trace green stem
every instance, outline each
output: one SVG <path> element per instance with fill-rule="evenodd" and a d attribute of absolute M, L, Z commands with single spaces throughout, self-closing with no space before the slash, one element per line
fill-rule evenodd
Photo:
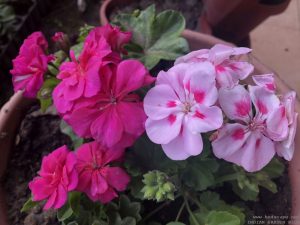
<path fill-rule="evenodd" d="M 191 217 L 191 218 L 194 222 L 196 225 L 200 225 L 196 218 L 195 217 L 189 205 L 187 198 L 184 196 L 184 201 L 188 212 Z"/>
<path fill-rule="evenodd" d="M 185 201 L 184 201 L 181 206 L 176 217 L 175 222 L 178 222 L 183 210 L 185 206 Z"/>
<path fill-rule="evenodd" d="M 223 182 L 228 181 L 236 180 L 240 174 L 238 173 L 233 173 L 235 174 L 231 174 L 227 175 L 217 178 L 215 182 L 216 184 L 219 183 Z"/>
<path fill-rule="evenodd" d="M 166 202 L 162 204 L 148 214 L 141 220 L 144 221 L 145 221 L 150 218 L 155 214 L 162 209 L 167 205 L 170 204 L 170 201 L 166 201 Z M 177 194 L 174 198 L 174 199 L 173 201 L 179 197 L 181 196 L 181 194 Z"/>
<path fill-rule="evenodd" d="M 158 207 L 145 216 L 142 221 L 145 221 L 150 218 L 159 211 L 171 202 L 168 201 L 162 204 Z"/>

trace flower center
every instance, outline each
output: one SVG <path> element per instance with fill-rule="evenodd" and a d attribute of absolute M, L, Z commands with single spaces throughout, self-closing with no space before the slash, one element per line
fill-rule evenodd
<path fill-rule="evenodd" d="M 191 111 L 192 105 L 190 102 L 184 102 L 183 105 L 183 112 L 186 114 Z"/>
<path fill-rule="evenodd" d="M 262 131 L 260 132 L 264 131 L 265 127 L 263 122 L 255 121 L 257 120 L 252 120 L 249 124 L 248 126 L 249 130 L 253 131 L 257 130 L 255 131 Z"/>

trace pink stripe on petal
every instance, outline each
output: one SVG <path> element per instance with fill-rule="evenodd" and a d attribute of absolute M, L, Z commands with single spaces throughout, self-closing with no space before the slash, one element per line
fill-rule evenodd
<path fill-rule="evenodd" d="M 168 121 L 169 121 L 172 126 L 173 124 L 176 120 L 176 116 L 173 114 L 172 114 L 168 116 Z"/>

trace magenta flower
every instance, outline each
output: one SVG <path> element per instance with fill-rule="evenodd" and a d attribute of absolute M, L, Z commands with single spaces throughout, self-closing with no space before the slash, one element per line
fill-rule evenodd
<path fill-rule="evenodd" d="M 130 41 L 131 37 L 131 32 L 122 32 L 119 27 L 113 26 L 112 26 L 109 24 L 106 25 L 101 27 L 99 27 L 95 28 L 94 32 L 95 30 L 96 35 L 101 35 L 104 37 L 111 47 L 112 51 L 126 53 L 125 49 L 123 48 L 125 44 L 126 44 Z"/>
<path fill-rule="evenodd" d="M 52 60 L 52 56 L 47 56 L 45 52 L 48 47 L 47 41 L 46 40 L 41 32 L 34 32 L 25 40 L 20 49 L 19 54 L 13 61 L 13 69 L 9 71 L 12 75 L 12 79 L 15 92 L 19 90 L 24 90 L 23 96 L 30 98 L 35 98 L 43 83 L 43 77 L 47 70 L 48 62 Z"/>
<path fill-rule="evenodd" d="M 190 64 L 181 63 L 176 65 L 166 72 L 162 71 L 158 74 L 156 86 L 149 91 L 145 97 L 144 102 L 145 111 L 148 117 L 146 124 L 146 131 L 149 137 L 154 143 L 161 144 L 164 151 L 168 157 L 174 160 L 183 160 L 191 156 L 201 154 L 203 147 L 202 137 L 200 133 L 211 131 L 221 127 L 223 120 L 222 112 L 219 107 L 214 105 L 218 97 L 218 93 L 215 84 L 214 69 L 210 62 L 196 63 L 191 68 Z"/>
<path fill-rule="evenodd" d="M 118 196 L 117 191 L 124 191 L 126 188 L 130 180 L 130 178 L 127 174 L 122 168 L 114 166 L 110 166 L 110 162 L 111 163 L 117 160 L 121 157 L 123 153 L 123 149 L 109 149 L 105 148 L 98 143 L 94 141 L 83 145 L 77 149 L 76 153 L 78 160 L 76 167 L 79 174 L 79 180 L 77 190 L 86 193 L 91 200 L 95 201 L 99 201 L 102 203 L 107 203 Z"/>
<path fill-rule="evenodd" d="M 285 140 L 288 134 L 288 122 L 285 107 L 281 105 L 277 96 L 264 87 L 256 86 L 249 86 L 249 93 L 242 85 L 238 85 L 231 89 L 221 88 L 219 92 L 219 102 L 224 112 L 229 119 L 234 121 L 237 123 L 229 123 L 220 129 L 217 138 L 212 143 L 214 154 L 218 157 L 241 166 L 246 170 L 250 172 L 258 171 L 268 164 L 275 154 L 275 141 L 280 141 Z M 255 114 L 252 110 L 252 106 L 251 101 L 255 107 Z"/>
<path fill-rule="evenodd" d="M 276 87 L 274 78 L 274 74 L 265 74 L 261 75 L 253 75 L 252 78 L 255 84 L 259 86 L 263 87 L 268 91 L 274 93 L 275 93 Z"/>
<path fill-rule="evenodd" d="M 62 42 L 64 39 L 64 35 L 66 35 L 62 32 L 56 32 L 51 38 L 52 41 L 57 42 Z"/>
<path fill-rule="evenodd" d="M 242 80 L 248 77 L 255 68 L 249 63 L 244 61 L 239 61 L 233 57 L 244 55 L 252 51 L 251 49 L 247 48 L 235 48 L 221 44 L 217 44 L 209 50 L 210 49 L 204 49 L 192 52 L 184 56 L 177 59 L 175 64 L 184 63 L 197 63 L 206 61 L 210 62 L 214 65 L 217 83 L 219 87 L 232 87 L 238 84 L 239 80 Z"/>
<path fill-rule="evenodd" d="M 84 137 L 92 137 L 98 141 L 104 146 L 111 147 L 117 144 L 123 147 L 127 147 L 133 144 L 136 139 L 144 132 L 144 123 L 146 119 L 142 104 L 139 99 L 139 95 L 131 93 L 140 88 L 153 82 L 155 80 L 149 74 L 143 64 L 136 60 L 124 60 L 116 67 L 118 68 L 106 72 L 105 76 L 101 77 L 102 86 L 99 94 L 93 98 L 82 100 L 81 105 L 76 104 L 73 111 L 68 116 L 64 118 L 79 136 Z"/>
<path fill-rule="evenodd" d="M 62 80 L 55 89 L 53 93 L 54 104 L 56 107 L 59 113 L 63 115 L 72 110 L 75 101 L 83 97 L 92 97 L 98 94 L 101 88 L 101 76 L 110 72 L 110 65 L 119 63 L 121 59 L 119 50 L 121 50 L 123 45 L 129 41 L 130 37 L 130 33 L 125 32 L 121 32 L 118 28 L 114 28 L 107 24 L 106 26 L 94 28 L 87 37 L 84 43 L 83 49 L 77 61 L 73 52 L 70 53 L 72 61 L 63 63 L 60 68 L 60 72 L 57 77 Z"/>
<path fill-rule="evenodd" d="M 41 169 L 39 172 L 39 176 L 35 178 L 29 183 L 29 187 L 32 192 L 33 196 L 33 201 L 47 200 L 44 209 L 52 208 L 57 209 L 63 206 L 67 199 L 68 192 L 73 190 L 76 188 L 78 181 L 78 175 L 75 166 L 76 162 L 76 158 L 73 152 L 69 151 L 66 146 L 62 146 L 43 158 Z"/>
<path fill-rule="evenodd" d="M 282 104 L 285 108 L 287 116 L 289 129 L 288 127 L 288 134 L 286 138 L 280 142 L 276 142 L 276 151 L 278 155 L 289 161 L 292 159 L 294 152 L 295 145 L 294 141 L 296 133 L 297 123 L 298 113 L 295 112 L 295 102 L 296 94 L 293 90 L 284 96 L 282 100 Z"/>

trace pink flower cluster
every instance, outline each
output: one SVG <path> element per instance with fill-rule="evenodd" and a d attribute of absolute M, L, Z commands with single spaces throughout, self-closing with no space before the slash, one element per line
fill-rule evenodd
<path fill-rule="evenodd" d="M 34 178 L 29 184 L 29 187 L 33 195 L 33 201 L 47 200 L 44 209 L 52 208 L 57 209 L 61 207 L 67 202 L 68 192 L 76 190 L 87 194 L 91 200 L 106 203 L 117 197 L 118 195 L 116 191 L 124 191 L 129 183 L 130 178 L 122 168 L 115 166 L 110 166 L 111 163 L 121 158 L 123 153 L 123 149 L 107 149 L 96 142 L 92 142 L 83 145 L 77 149 L 75 153 L 68 150 L 66 146 L 62 146 L 43 158 L 41 169 L 38 177 Z"/>
<path fill-rule="evenodd" d="M 294 149 L 294 140 L 298 114 L 294 112 L 295 98 L 295 92 L 288 93 L 280 99 L 275 92 L 276 88 L 272 73 L 252 77 L 256 85 L 245 87 L 239 84 L 240 80 L 247 78 L 252 72 L 254 68 L 250 63 L 239 59 L 252 50 L 247 48 L 234 48 L 219 44 L 210 49 L 195 51 L 177 59 L 174 66 L 166 72 L 161 71 L 157 78 L 156 85 L 145 95 L 144 106 L 148 118 L 146 122 L 146 131 L 149 137 L 154 143 L 161 144 L 164 151 L 168 157 L 174 160 L 183 160 L 191 156 L 200 154 L 203 148 L 201 133 L 217 130 L 217 134 L 212 142 L 213 152 L 218 157 L 241 166 L 246 170 L 251 172 L 258 171 L 268 164 L 276 153 L 287 160 L 291 160 Z M 222 110 L 225 115 L 230 121 L 224 124 Z"/>
<path fill-rule="evenodd" d="M 63 63 L 60 68 L 60 72 L 57 77 L 62 80 L 55 89 L 53 93 L 54 104 L 62 117 L 74 130 L 81 137 L 88 138 L 92 137 L 103 145 L 109 147 L 118 146 L 122 148 L 130 146 L 144 131 L 144 124 L 146 117 L 138 95 L 132 93 L 140 88 L 153 82 L 154 80 L 149 74 L 143 64 L 136 60 L 125 60 L 121 61 L 120 53 L 125 52 L 122 46 L 129 41 L 131 36 L 130 33 L 122 32 L 118 28 L 108 25 L 93 29 L 87 37 L 84 43 L 83 49 L 77 60 L 71 51 L 72 61 Z"/>
<path fill-rule="evenodd" d="M 23 96 L 30 98 L 35 98 L 43 83 L 44 79 L 44 75 L 47 70 L 48 62 L 54 58 L 46 54 L 46 51 L 48 47 L 48 44 L 45 38 L 41 32 L 34 32 L 25 40 L 20 49 L 19 54 L 13 61 L 13 68 L 10 72 L 12 75 L 12 79 L 15 92 L 19 90 L 23 90 Z"/>

